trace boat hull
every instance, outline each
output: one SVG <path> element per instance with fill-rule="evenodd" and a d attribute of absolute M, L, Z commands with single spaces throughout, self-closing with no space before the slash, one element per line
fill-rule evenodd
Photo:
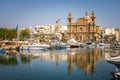
<path fill-rule="evenodd" d="M 112 64 L 119 65 L 120 65 L 120 56 L 116 56 L 118 57 L 114 57 L 106 60 L 108 62 Z"/>
<path fill-rule="evenodd" d="M 78 45 L 70 45 L 70 48 L 80 48 L 80 46 Z"/>
<path fill-rule="evenodd" d="M 38 46 L 30 45 L 23 45 L 18 48 L 21 50 L 29 50 L 42 49 L 49 49 L 50 47 L 50 45 L 36 45 Z"/>

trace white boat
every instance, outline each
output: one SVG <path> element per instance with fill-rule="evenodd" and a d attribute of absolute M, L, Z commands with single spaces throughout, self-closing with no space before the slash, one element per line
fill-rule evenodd
<path fill-rule="evenodd" d="M 115 43 L 112 45 L 113 49 L 119 49 L 120 51 L 120 41 L 119 43 Z"/>
<path fill-rule="evenodd" d="M 70 47 L 70 45 L 68 45 L 65 43 L 58 43 L 60 44 L 55 44 L 55 49 L 65 49 Z"/>
<path fill-rule="evenodd" d="M 78 42 L 73 38 L 69 39 L 67 42 L 67 44 L 70 45 L 70 48 L 80 48 L 80 46 Z"/>
<path fill-rule="evenodd" d="M 92 43 L 93 42 L 90 41 L 86 42 L 86 46 L 87 48 L 91 48 L 92 47 Z"/>
<path fill-rule="evenodd" d="M 46 49 L 50 48 L 50 45 L 37 43 L 34 43 L 30 45 L 23 45 L 18 48 L 21 50 L 31 50 L 34 49 L 32 50 L 37 49 Z"/>
<path fill-rule="evenodd" d="M 51 42 L 51 46 L 54 46 L 54 49 L 66 49 L 70 47 L 71 46 L 67 44 L 62 42 L 56 42 L 58 41 L 54 42 Z"/>
<path fill-rule="evenodd" d="M 88 45 L 86 43 L 82 42 L 79 43 L 79 44 L 81 48 L 84 48 Z"/>
<path fill-rule="evenodd" d="M 120 65 L 120 56 L 116 56 L 118 57 L 113 57 L 109 59 L 105 60 L 108 62 L 116 65 Z"/>
<path fill-rule="evenodd" d="M 105 46 L 105 44 L 101 42 L 97 44 L 100 46 Z"/>

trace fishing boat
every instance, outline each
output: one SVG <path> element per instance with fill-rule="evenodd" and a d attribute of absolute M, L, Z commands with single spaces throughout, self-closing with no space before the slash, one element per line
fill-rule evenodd
<path fill-rule="evenodd" d="M 33 44 L 25 45 L 20 46 L 19 49 L 22 50 L 30 50 L 43 49 L 49 49 L 50 47 L 50 45 L 46 44 L 34 43 Z"/>

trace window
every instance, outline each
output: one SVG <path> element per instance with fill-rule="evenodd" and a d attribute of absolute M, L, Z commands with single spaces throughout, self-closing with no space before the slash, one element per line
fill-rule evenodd
<path fill-rule="evenodd" d="M 80 28 L 80 32 L 81 31 L 84 29 Z"/>

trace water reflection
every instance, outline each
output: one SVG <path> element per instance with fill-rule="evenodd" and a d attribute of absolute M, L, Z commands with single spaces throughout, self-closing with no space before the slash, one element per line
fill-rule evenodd
<path fill-rule="evenodd" d="M 73 76 L 73 73 L 75 73 L 75 71 L 79 71 L 82 75 L 83 77 L 84 75 L 88 78 L 86 79 L 91 78 L 91 80 L 94 78 L 94 80 L 102 80 L 110 73 L 111 69 L 113 69 L 110 64 L 104 60 L 114 56 L 119 55 L 120 52 L 111 49 L 99 48 L 93 48 L 89 49 L 76 49 L 58 50 L 49 50 L 43 51 L 45 50 L 22 50 L 18 52 L 16 51 L 7 51 L 7 54 L 3 55 L 0 56 L 0 69 L 2 65 L 6 66 L 10 65 L 19 66 L 17 67 L 28 69 L 28 67 L 27 66 L 31 65 L 32 62 L 38 62 L 38 64 L 36 66 L 38 65 L 43 66 L 48 66 L 52 64 L 54 61 L 55 65 L 56 66 L 64 66 L 66 67 L 61 69 L 64 70 L 66 70 L 67 74 L 71 76 Z M 55 67 L 52 66 L 50 69 L 53 71 L 56 70 Z M 46 65 L 44 64 L 40 64 L 40 62 L 42 63 L 46 63 L 44 61 L 51 64 Z M 40 68 L 41 67 L 36 67 L 36 70 L 40 70 Z M 22 67 L 26 65 L 27 65 L 26 67 Z M 48 68 L 50 67 L 46 67 L 45 69 Z M 67 78 L 63 79 L 66 80 L 66 79 Z M 83 80 L 85 79 L 84 77 Z M 34 68 L 33 70 L 35 70 Z M 52 74 L 54 74 L 53 72 Z M 43 69 L 42 67 L 41 68 Z"/>
<path fill-rule="evenodd" d="M 81 52 L 78 52 L 73 55 L 68 53 L 67 56 L 68 70 L 69 74 L 71 74 L 73 64 L 74 65 L 80 70 L 83 69 L 84 70 L 86 75 L 88 75 L 89 70 L 92 74 L 93 76 L 96 66 L 96 61 L 102 58 L 104 59 L 104 55 L 103 51 L 100 50 L 100 51 L 97 49 L 88 49 Z"/>
<path fill-rule="evenodd" d="M 22 63 L 27 63 L 31 62 L 32 58 L 32 56 L 30 55 L 26 55 L 22 53 L 21 52 L 20 57 Z"/>
<path fill-rule="evenodd" d="M 7 49 L 6 54 L 2 55 L 0 55 L 0 65 L 7 65 L 11 66 L 9 65 L 13 66 L 14 64 L 14 66 L 18 64 L 17 57 L 16 56 L 16 52 L 12 50 L 10 51 L 9 52 Z"/>
<path fill-rule="evenodd" d="M 93 76 L 96 68 L 96 64 L 98 60 L 105 59 L 105 54 L 104 49 L 100 48 L 101 49 L 94 48 L 90 49 L 80 49 L 70 50 L 70 49 L 66 51 L 38 51 L 40 50 L 36 51 L 33 50 L 29 51 L 25 51 L 27 50 L 20 51 L 20 54 L 23 54 L 19 57 L 21 57 L 21 61 L 24 62 L 29 62 L 33 59 L 38 59 L 42 60 L 55 61 L 57 66 L 58 64 L 59 66 L 59 62 L 63 60 L 68 62 L 67 63 L 68 74 L 71 75 L 72 73 L 73 66 L 74 66 L 80 70 L 84 70 L 86 76 L 87 76 L 89 71 Z"/>

